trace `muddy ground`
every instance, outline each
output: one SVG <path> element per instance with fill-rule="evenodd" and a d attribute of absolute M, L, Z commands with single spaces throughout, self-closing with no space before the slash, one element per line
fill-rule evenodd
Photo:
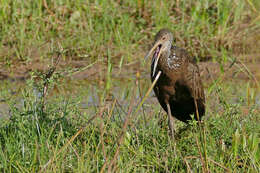
<path fill-rule="evenodd" d="M 222 80 L 227 79 L 244 80 L 248 81 L 252 80 L 256 84 L 260 79 L 260 54 L 253 54 L 251 55 L 246 55 L 240 56 L 235 60 L 231 60 L 225 63 L 214 62 L 212 61 L 199 62 L 200 71 L 203 81 L 211 81 L 221 76 Z M 105 80 L 107 72 L 107 62 L 95 62 L 93 63 L 87 60 L 71 60 L 69 61 L 61 60 L 56 70 L 61 73 L 66 77 L 69 77 L 75 80 L 85 80 L 96 81 Z M 8 80 L 13 81 L 22 82 L 29 78 L 30 78 L 30 72 L 34 71 L 38 71 L 47 72 L 50 67 L 51 67 L 52 61 L 47 59 L 42 61 L 36 59 L 28 63 L 19 62 L 14 65 L 7 67 L 3 61 L 0 65 L 0 80 Z M 149 78 L 149 74 L 150 70 L 149 66 L 149 62 L 142 66 L 142 61 L 138 60 L 135 60 L 131 63 L 125 64 L 121 69 L 114 65 L 112 73 L 112 77 L 123 80 L 132 77 L 136 72 L 140 72 L 142 77 Z"/>

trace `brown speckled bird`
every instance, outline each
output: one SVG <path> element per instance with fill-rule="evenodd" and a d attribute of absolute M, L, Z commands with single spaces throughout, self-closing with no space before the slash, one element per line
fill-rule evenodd
<path fill-rule="evenodd" d="M 155 35 L 155 40 L 152 47 L 146 56 L 146 58 L 149 57 L 153 53 L 151 68 L 151 80 L 154 81 L 157 73 L 161 70 L 161 75 L 158 80 L 154 87 L 154 91 L 157 98 L 159 102 L 163 109 L 167 112 L 168 116 L 168 123 L 171 137 L 174 138 L 174 121 L 172 116 L 176 117 L 180 121 L 186 122 L 191 119 L 191 115 L 193 114 L 196 120 L 200 120 L 205 113 L 205 99 L 203 86 L 200 77 L 199 69 L 196 63 L 196 61 L 191 58 L 185 50 L 172 45 L 173 39 L 173 34 L 167 29 L 162 29 Z"/>

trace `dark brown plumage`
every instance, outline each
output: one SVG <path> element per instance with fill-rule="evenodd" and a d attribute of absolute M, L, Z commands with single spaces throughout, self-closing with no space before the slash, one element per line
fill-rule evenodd
<path fill-rule="evenodd" d="M 196 63 L 196 61 L 191 58 L 185 50 L 172 45 L 173 40 L 173 36 L 171 32 L 166 29 L 162 29 L 156 34 L 155 39 L 153 46 L 147 55 L 147 57 L 153 53 L 151 68 L 151 80 L 154 81 L 157 73 L 161 70 L 161 75 L 155 85 L 154 90 L 156 96 L 160 104 L 167 113 L 168 115 L 168 122 L 170 130 L 172 137 L 174 136 L 174 123 L 172 117 L 173 116 L 182 121 L 186 122 L 191 119 L 191 114 L 193 114 L 196 120 L 200 119 L 205 113 L 205 99 L 203 86 L 200 77 L 199 69 Z M 198 114 L 197 116 L 196 110 L 198 110 Z"/>

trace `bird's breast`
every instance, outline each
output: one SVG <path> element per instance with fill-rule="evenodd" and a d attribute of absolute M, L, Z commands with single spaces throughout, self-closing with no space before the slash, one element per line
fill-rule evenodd
<path fill-rule="evenodd" d="M 170 55 L 167 59 L 166 62 L 167 60 L 167 67 L 171 70 L 176 70 L 180 69 L 183 63 L 181 57 L 174 51 L 172 51 Z"/>
<path fill-rule="evenodd" d="M 175 79 L 177 78 L 173 78 L 165 73 L 163 70 L 162 73 L 158 80 L 156 85 L 158 90 L 160 91 L 160 95 L 164 95 L 164 97 L 169 97 L 166 95 L 174 95 L 175 93 L 175 85 L 176 81 Z M 175 74 L 177 75 L 179 74 Z M 178 76 L 174 76 L 176 77 Z"/>

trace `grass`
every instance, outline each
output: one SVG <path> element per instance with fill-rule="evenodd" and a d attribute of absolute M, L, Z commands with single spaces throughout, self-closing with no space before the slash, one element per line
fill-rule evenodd
<path fill-rule="evenodd" d="M 4 103 L 4 108 L 0 112 L 0 172 L 7 172 L 203 172 L 259 172 L 260 163 L 259 90 L 255 76 L 242 64 L 235 64 L 238 71 L 242 71 L 250 79 L 246 82 L 235 80 L 236 72 L 232 79 L 226 80 L 224 66 L 230 60 L 259 62 L 260 4 L 258 0 L 232 0 L 175 1 L 146 1 L 142 0 L 110 1 L 53 1 L 49 0 L 37 1 L 1 1 L 0 3 L 0 77 L 5 76 L 11 77 L 11 81 L 5 80 L 1 81 L 0 90 L 0 103 Z M 151 84 L 143 73 L 146 69 L 141 64 L 154 35 L 161 27 L 168 27 L 173 31 L 178 45 L 187 49 L 194 56 L 203 61 L 209 60 L 221 62 L 220 76 L 215 80 L 204 81 L 206 87 L 205 92 L 207 96 L 207 112 L 202 126 L 193 121 L 186 125 L 176 120 L 176 141 L 171 141 L 169 136 L 166 116 L 150 92 Z M 97 79 L 84 81 L 74 80 L 74 74 L 84 71 L 91 73 L 96 64 L 101 66 L 93 72 L 98 74 Z M 60 63 L 52 74 L 46 64 L 55 64 L 58 49 Z M 12 82 L 21 74 L 27 77 L 26 83 Z M 74 62 L 83 63 L 83 69 L 73 65 Z"/>
<path fill-rule="evenodd" d="M 230 56 L 235 56 L 239 54 L 247 54 L 258 52 L 260 23 L 259 16 L 260 3 L 256 0 L 250 0 L 224 1 L 220 0 L 208 1 L 207 0 L 194 2 L 195 1 L 146 1 L 142 0 L 128 1 L 77 1 L 69 2 L 61 0 L 56 2 L 52 1 L 44 0 L 42 1 L 4 1 L 1 3 L 0 24 L 1 28 L 0 33 L 0 39 L 1 47 L 0 58 L 1 62 L 7 66 L 16 66 L 21 63 L 29 63 L 38 60 L 42 61 L 48 57 L 52 43 L 60 43 L 63 48 L 67 50 L 66 60 L 75 60 L 84 59 L 90 61 L 99 60 L 104 61 L 110 51 L 110 55 L 116 65 L 120 66 L 120 62 L 124 59 L 123 64 L 129 63 L 143 55 L 145 51 L 152 42 L 152 38 L 153 34 L 163 27 L 168 27 L 173 31 L 178 45 L 187 49 L 195 56 L 203 60 L 210 58 L 223 60 L 222 54 L 228 52 Z"/>
<path fill-rule="evenodd" d="M 259 172 L 259 131 L 259 105 L 249 103 L 246 95 L 240 87 L 234 87 L 234 84 L 219 84 L 208 97 L 207 115 L 204 121 L 202 131 L 195 122 L 191 121 L 189 126 L 177 121 L 177 132 L 176 141 L 171 141 L 168 132 L 168 128 L 165 113 L 161 112 L 159 105 L 151 107 L 147 104 L 143 106 L 144 111 L 135 112 L 140 102 L 139 92 L 134 80 L 130 86 L 121 88 L 120 97 L 104 102 L 97 107 L 80 105 L 84 102 L 91 105 L 95 104 L 90 96 L 94 86 L 90 85 L 81 85 L 77 91 L 70 96 L 59 95 L 49 96 L 46 100 L 43 108 L 41 98 L 35 91 L 35 87 L 31 84 L 24 88 L 21 96 L 22 100 L 22 105 L 17 104 L 13 99 L 8 100 L 11 118 L 2 120 L 0 131 L 1 147 L 0 153 L 1 163 L 0 168 L 2 172 L 89 172 L 97 172 L 111 170 L 133 172 L 170 172 L 175 171 L 179 172 L 196 171 L 203 172 L 209 170 L 213 172 Z M 146 92 L 148 86 L 141 83 L 142 87 L 141 92 Z M 233 93 L 241 94 L 239 98 L 233 97 L 236 101 L 231 98 Z M 59 85 L 66 85 L 66 81 L 60 81 Z M 205 142 L 201 133 L 205 133 Z M 128 104 L 122 106 L 123 100 Z M 147 121 L 142 117 L 144 112 Z M 132 93 L 125 97 L 127 92 Z M 204 161 L 207 155 L 207 162 Z M 117 157 L 114 156 L 117 151 Z"/>

